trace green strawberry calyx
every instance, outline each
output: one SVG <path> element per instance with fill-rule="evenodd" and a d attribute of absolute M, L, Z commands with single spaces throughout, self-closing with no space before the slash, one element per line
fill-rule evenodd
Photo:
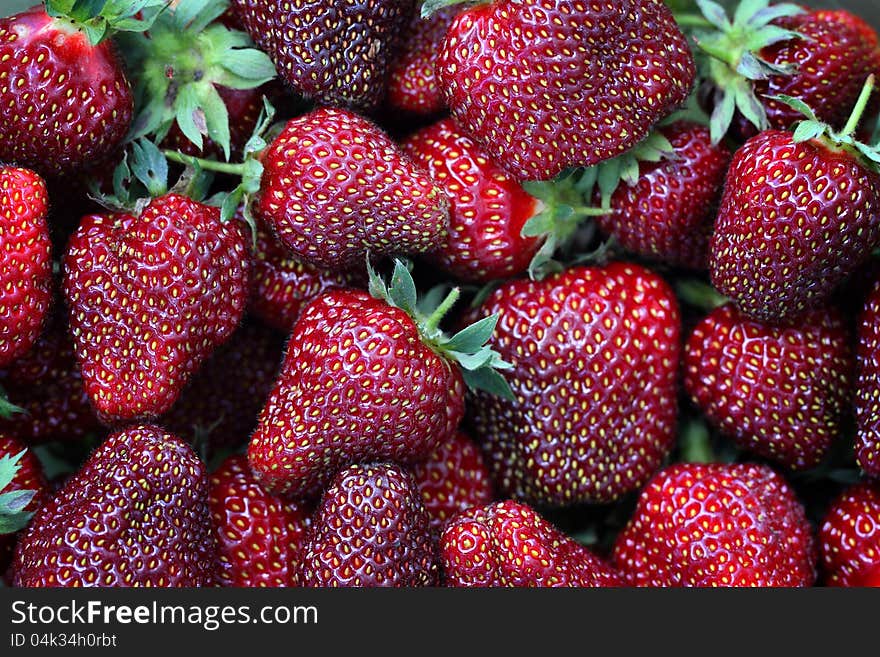
<path fill-rule="evenodd" d="M 130 140 L 149 135 L 160 142 L 175 123 L 187 139 L 200 149 L 204 147 L 204 139 L 209 138 L 222 148 L 226 161 L 230 158 L 230 131 L 228 110 L 217 88 L 221 87 L 238 90 L 253 89 L 277 77 L 274 66 L 268 55 L 254 47 L 246 32 L 231 29 L 216 20 L 229 6 L 228 0 L 188 0 L 159 15 L 146 33 L 119 35 L 120 48 L 130 69 L 139 71 L 135 92 L 137 112 L 129 136 Z"/>
<path fill-rule="evenodd" d="M 708 28 L 699 26 L 700 18 L 692 19 L 679 17 L 680 24 L 694 26 L 690 31 L 696 45 L 696 56 L 701 79 L 711 82 L 715 90 L 710 126 L 712 142 L 717 144 L 726 135 L 737 110 L 760 131 L 769 128 L 766 110 L 755 94 L 754 81 L 780 75 L 792 75 L 795 71 L 794 65 L 769 62 L 760 56 L 761 50 L 776 43 L 805 38 L 800 33 L 770 24 L 775 20 L 804 13 L 804 8 L 792 3 L 769 4 L 771 0 L 742 0 L 738 5 L 731 20 L 723 6 L 712 0 L 696 0 Z"/>
<path fill-rule="evenodd" d="M 20 469 L 20 461 L 27 450 L 23 450 L 15 455 L 5 455 L 0 458 L 0 534 L 11 534 L 23 528 L 33 515 L 25 510 L 37 493 L 33 490 L 18 490 L 3 492 L 12 482 Z"/>
<path fill-rule="evenodd" d="M 447 289 L 443 286 L 435 287 L 420 299 L 408 266 L 401 259 L 395 259 L 393 273 L 388 284 L 376 271 L 368 259 L 369 291 L 376 298 L 404 311 L 413 319 L 424 342 L 440 355 L 460 366 L 464 381 L 471 389 L 481 390 L 510 400 L 514 397 L 509 385 L 499 370 L 511 369 L 512 365 L 502 359 L 500 354 L 488 345 L 499 317 L 494 315 L 482 319 L 450 336 L 440 328 L 440 322 L 460 297 L 460 288 Z"/>
<path fill-rule="evenodd" d="M 44 0 L 45 12 L 56 20 L 56 24 L 62 29 L 66 23 L 71 30 L 81 30 L 92 45 L 97 45 L 111 36 L 125 32 L 142 32 L 148 29 L 162 12 L 166 10 L 172 0 Z"/>
<path fill-rule="evenodd" d="M 10 402 L 6 393 L 2 386 L 0 386 L 0 418 L 9 420 L 14 414 L 25 413 L 24 409 Z"/>

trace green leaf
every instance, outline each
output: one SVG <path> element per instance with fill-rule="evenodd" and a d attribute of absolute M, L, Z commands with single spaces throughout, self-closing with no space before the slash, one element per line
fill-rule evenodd
<path fill-rule="evenodd" d="M 8 454 L 0 457 L 0 491 L 2 491 L 12 482 L 20 468 L 20 462 L 27 450 L 23 450 L 14 455 Z"/>
<path fill-rule="evenodd" d="M 403 261 L 395 258 L 394 267 L 388 292 L 391 304 L 403 310 L 411 316 L 415 315 L 417 304 L 417 294 L 415 284 L 409 269 Z"/>
<path fill-rule="evenodd" d="M 486 317 L 463 329 L 450 338 L 445 344 L 445 348 L 458 352 L 473 352 L 477 350 L 490 340 L 494 332 L 498 319 L 498 314 Z"/>
<path fill-rule="evenodd" d="M 222 148 L 225 160 L 229 161 L 231 148 L 230 139 L 229 115 L 225 104 L 214 85 L 204 86 L 204 91 L 201 95 L 201 107 L 208 136 Z"/>
<path fill-rule="evenodd" d="M 805 102 L 800 99 L 786 95 L 782 94 L 778 95 L 768 96 L 768 99 L 777 101 L 790 107 L 804 116 L 808 119 L 814 121 L 819 121 L 819 120 L 815 113 Z"/>
<path fill-rule="evenodd" d="M 717 144 L 723 139 L 727 132 L 733 119 L 736 107 L 736 98 L 734 93 L 730 90 L 721 91 L 721 97 L 720 102 L 716 102 L 710 120 L 710 128 L 711 140 L 713 144 Z"/>
<path fill-rule="evenodd" d="M 14 414 L 22 413 L 26 412 L 22 408 L 10 402 L 5 391 L 1 386 L 0 389 L 0 418 L 9 420 Z"/>
<path fill-rule="evenodd" d="M 426 19 L 441 9 L 447 7 L 465 3 L 472 0 L 424 0 L 421 6 L 420 14 L 423 19 Z"/>
<path fill-rule="evenodd" d="M 143 138 L 132 144 L 133 159 L 131 165 L 131 169 L 136 178 L 145 186 L 150 197 L 155 198 L 161 196 L 167 192 L 168 186 L 168 163 L 162 151 L 150 140 Z"/>
<path fill-rule="evenodd" d="M 792 139 L 796 143 L 802 143 L 819 137 L 826 131 L 827 125 L 819 121 L 806 120 L 798 123 L 794 131 Z"/>
<path fill-rule="evenodd" d="M 738 82 L 734 88 L 733 93 L 736 105 L 742 115 L 753 125 L 759 130 L 765 130 L 769 125 L 765 109 L 762 103 L 756 97 L 752 86 L 746 79 Z"/>
<path fill-rule="evenodd" d="M 733 24 L 739 26 L 746 25 L 749 21 L 753 19 L 754 15 L 768 6 L 770 0 L 741 0 L 736 9 L 733 18 Z"/>
<path fill-rule="evenodd" d="M 515 396 L 508 382 L 497 370 L 489 368 L 484 368 L 475 370 L 462 370 L 462 375 L 465 382 L 468 387 L 473 390 L 480 390 L 504 399 L 511 401 L 515 401 Z"/>
<path fill-rule="evenodd" d="M 16 490 L 0 494 L 0 515 L 4 515 L 8 516 L 22 512 L 29 504 L 36 494 L 36 490 Z"/>
<path fill-rule="evenodd" d="M 207 131 L 204 119 L 204 114 L 199 105 L 198 89 L 192 85 L 185 85 L 180 90 L 174 104 L 176 120 L 180 129 L 190 142 L 199 149 L 203 149 L 203 136 Z"/>
<path fill-rule="evenodd" d="M 247 89 L 256 87 L 276 77 L 276 70 L 274 64 L 267 54 L 257 49 L 249 48 L 232 50 L 223 64 L 225 70 L 233 74 L 236 78 L 224 79 L 226 86 L 239 89 Z"/>
<path fill-rule="evenodd" d="M 244 190 L 239 186 L 224 196 L 221 206 L 221 221 L 225 223 L 233 219 L 244 198 Z"/>
<path fill-rule="evenodd" d="M 33 514 L 28 512 L 21 512 L 16 514 L 6 515 L 0 514 L 0 534 L 12 534 L 24 528 L 30 520 Z"/>
<path fill-rule="evenodd" d="M 720 30 L 724 32 L 729 31 L 732 27 L 731 23 L 723 6 L 712 0 L 697 0 L 697 4 L 704 16 L 714 25 Z"/>
<path fill-rule="evenodd" d="M 796 16 L 805 13 L 805 10 L 799 5 L 788 3 L 781 3 L 768 6 L 753 14 L 747 23 L 751 27 L 759 27 L 767 25 L 775 20 L 779 18 Z"/>

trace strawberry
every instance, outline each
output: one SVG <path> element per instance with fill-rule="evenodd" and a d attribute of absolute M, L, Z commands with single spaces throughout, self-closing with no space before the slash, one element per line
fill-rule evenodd
<path fill-rule="evenodd" d="M 252 290 L 249 310 L 268 324 L 279 330 L 289 333 L 305 304 L 320 293 L 332 287 L 362 287 L 364 277 L 353 271 L 333 271 L 322 269 L 296 259 L 260 221 L 257 227 L 256 242 L 253 261 Z"/>
<path fill-rule="evenodd" d="M 704 270 L 707 265 L 708 245 L 731 153 L 723 145 L 712 145 L 708 128 L 688 121 L 678 121 L 658 131 L 668 140 L 671 150 L 668 157 L 658 162 L 644 161 L 638 163 L 638 177 L 634 184 L 619 185 L 610 197 L 608 213 L 596 216 L 596 222 L 603 232 L 614 236 L 621 246 L 633 252 L 672 265 Z M 601 196 L 597 190 L 596 201 Z"/>
<path fill-rule="evenodd" d="M 862 482 L 847 488 L 832 502 L 819 529 L 819 538 L 826 581 L 829 585 L 849 587 L 880 586 L 880 490 L 876 483 Z"/>
<path fill-rule="evenodd" d="M 210 477 L 209 504 L 218 545 L 220 566 L 218 578 L 221 585 L 243 587 L 282 587 L 295 585 L 294 575 L 308 523 L 308 516 L 301 505 L 269 494 L 258 485 L 250 472 L 245 455 L 228 457 Z"/>
<path fill-rule="evenodd" d="M 209 487 L 205 466 L 181 440 L 155 426 L 135 425 L 110 436 L 96 449 L 78 472 L 66 482 L 59 492 L 39 509 L 19 541 L 15 557 L 15 585 L 24 587 L 121 586 L 193 587 L 214 585 L 217 567 L 216 547 L 208 504 Z"/>
<path fill-rule="evenodd" d="M 414 14 L 406 31 L 399 51 L 389 66 L 386 104 L 392 109 L 409 114 L 427 116 L 438 114 L 446 108 L 436 72 L 435 63 L 446 33 L 458 10 L 452 6 L 440 10 L 424 19 L 419 11 Z"/>
<path fill-rule="evenodd" d="M 632 585 L 663 587 L 755 586 L 766 587 L 812 586 L 816 577 L 816 546 L 804 509 L 784 479 L 766 466 L 754 464 L 705 464 L 681 463 L 670 466 L 656 474 L 642 492 L 630 521 L 617 538 L 613 553 L 614 562 Z"/>
<path fill-rule="evenodd" d="M 403 142 L 403 148 L 443 189 L 450 198 L 450 222 L 448 236 L 443 245 L 427 254 L 426 258 L 444 271 L 461 280 L 480 283 L 513 276 L 523 272 L 541 245 L 539 238 L 521 236 L 524 223 L 539 212 L 540 202 L 530 195 L 507 173 L 490 159 L 483 149 L 459 130 L 451 119 L 444 119 L 415 133 Z"/>
<path fill-rule="evenodd" d="M 492 317 L 449 338 L 438 329 L 439 321 L 458 295 L 453 291 L 433 312 L 423 312 L 417 308 L 415 286 L 406 268 L 397 260 L 390 289 L 371 271 L 371 290 L 375 296 L 357 290 L 333 289 L 318 296 L 304 308 L 291 333 L 281 371 L 261 414 L 248 449 L 249 462 L 260 484 L 269 491 L 301 498 L 319 494 L 337 471 L 351 464 L 383 460 L 409 464 L 426 458 L 443 442 L 451 438 L 463 415 L 465 379 L 472 387 L 484 387 L 496 394 L 505 394 L 504 380 L 493 368 L 505 366 L 485 344 L 495 323 Z"/>
<path fill-rule="evenodd" d="M 646 137 L 656 122 L 686 100 L 695 76 L 694 61 L 684 36 L 661 0 L 625 0 L 614 3 L 582 3 L 571 0 L 498 0 L 461 11 L 450 27 L 437 59 L 437 73 L 446 103 L 459 126 L 518 180 L 549 180 L 567 168 L 592 165 L 622 153 Z"/>
<path fill-rule="evenodd" d="M 84 26 L 83 21 L 92 18 L 91 7 L 84 7 L 72 16 L 59 13 L 57 7 L 72 4 L 49 0 L 46 4 L 52 16 L 41 5 L 5 18 L 0 18 L 0 161 L 9 161 L 32 168 L 47 176 L 71 174 L 108 155 L 121 143 L 129 128 L 133 111 L 132 93 L 121 62 L 109 41 L 98 41 L 109 34 L 106 26 L 96 32 L 91 26 Z"/>
<path fill-rule="evenodd" d="M 25 444 L 14 438 L 0 433 L 0 573 L 5 572 L 10 564 L 17 536 L 16 532 L 25 526 L 31 516 L 44 502 L 49 490 L 39 459 Z"/>
<path fill-rule="evenodd" d="M 749 140 L 734 155 L 728 174 L 710 246 L 710 273 L 714 286 L 744 313 L 759 320 L 784 322 L 825 303 L 831 293 L 867 259 L 880 238 L 880 164 L 880 151 L 855 140 L 852 135 L 874 86 L 871 77 L 845 129 L 840 134 L 819 121 L 803 103 L 792 101 L 808 118 L 792 133 L 769 129 Z"/>
<path fill-rule="evenodd" d="M 440 542 L 441 558 L 447 585 L 453 587 L 603 587 L 622 586 L 622 581 L 612 568 L 588 549 L 567 536 L 538 515 L 533 509 L 519 502 L 508 500 L 465 511 L 451 520 L 443 532 Z"/>
<path fill-rule="evenodd" d="M 858 321 L 858 339 L 857 360 L 858 374 L 855 398 L 855 407 L 857 422 L 856 451 L 857 460 L 863 471 L 872 477 L 880 477 L 880 274 L 875 274 Z"/>
<path fill-rule="evenodd" d="M 410 473 L 393 464 L 378 463 L 351 466 L 337 473 L 324 493 L 307 534 L 297 569 L 297 581 L 303 587 L 400 587 L 435 586 L 439 575 L 436 548 L 431 535 L 428 516 L 422 504 L 417 487 Z"/>
<path fill-rule="evenodd" d="M 246 236 L 238 223 L 221 223 L 219 210 L 171 192 L 149 202 L 139 214 L 92 215 L 84 218 L 64 257 L 64 291 L 69 310 L 70 326 L 86 390 L 101 420 L 109 424 L 162 415 L 172 406 L 191 377 L 213 350 L 230 336 L 241 320 L 248 294 L 248 262 Z"/>
<path fill-rule="evenodd" d="M 254 321 L 244 323 L 227 342 L 219 346 L 194 375 L 169 412 L 162 416 L 161 424 L 180 437 L 191 438 L 194 444 L 201 438 L 207 438 L 208 454 L 215 447 L 237 447 L 246 443 L 257 424 L 257 418 L 272 387 L 279 369 L 284 350 L 284 338 L 273 330 Z"/>
<path fill-rule="evenodd" d="M 446 236 L 448 217 L 446 196 L 375 124 L 346 110 L 324 108 L 290 120 L 261 157 L 264 167 L 256 211 L 297 259 L 327 269 L 345 269 L 363 263 L 367 250 L 375 256 L 392 253 L 424 252 L 433 248 Z"/>
<path fill-rule="evenodd" d="M 420 491 L 423 503 L 429 515 L 431 527 L 438 535 L 450 518 L 463 511 L 491 503 L 495 497 L 489 473 L 479 448 L 468 436 L 459 431 L 447 440 L 441 443 L 427 459 L 412 466 L 411 470 Z"/>
<path fill-rule="evenodd" d="M 392 60 L 400 33 L 405 27 L 413 9 L 413 0 L 372 0 L 362 3 L 352 1 L 328 3 L 310 3 L 299 0 L 281 5 L 274 0 L 233 0 L 233 6 L 243 25 L 260 48 L 269 54 L 279 73 L 294 90 L 321 105 L 337 105 L 350 108 L 368 110 L 376 107 L 382 98 L 389 64 Z"/>
<path fill-rule="evenodd" d="M 634 264 L 614 263 L 604 267 L 577 267 L 540 281 L 516 280 L 503 283 L 480 305 L 479 313 L 500 315 L 491 345 L 514 367 L 506 374 L 515 398 L 510 400 L 477 393 L 469 408 L 475 439 L 481 443 L 499 493 L 541 506 L 565 506 L 574 504 L 608 502 L 640 487 L 662 463 L 675 441 L 677 405 L 677 373 L 680 354 L 680 317 L 673 290 L 658 276 Z"/>
<path fill-rule="evenodd" d="M 749 319 L 728 304 L 715 310 L 697 325 L 686 344 L 684 361 L 685 371 L 684 385 L 692 400 L 721 432 L 733 439 L 739 447 L 797 470 L 814 468 L 826 455 L 831 445 L 841 435 L 852 387 L 853 359 L 843 318 L 834 308 L 809 313 L 795 326 L 773 326 Z"/>
<path fill-rule="evenodd" d="M 34 171 L 8 166 L 0 166 L 0 367 L 4 367 L 29 351 L 39 336 L 51 299 L 51 246 L 46 219 L 49 198 L 45 182 Z"/>

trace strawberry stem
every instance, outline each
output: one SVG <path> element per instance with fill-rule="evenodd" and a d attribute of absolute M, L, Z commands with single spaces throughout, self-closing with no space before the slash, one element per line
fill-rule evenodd
<path fill-rule="evenodd" d="M 856 131 L 875 87 L 875 74 L 870 74 L 867 79 L 859 97 L 847 122 L 840 134 L 843 136 L 850 136 Z"/>
<path fill-rule="evenodd" d="M 458 300 L 460 296 L 460 288 L 454 287 L 448 294 L 432 313 L 432 314 L 425 319 L 423 326 L 427 334 L 431 335 L 435 332 L 443 318 Z"/>
<path fill-rule="evenodd" d="M 222 162 L 193 156 L 184 154 L 177 151 L 165 150 L 164 153 L 167 158 L 174 162 L 211 171 L 239 176 L 243 176 L 246 171 L 246 167 L 245 163 L 234 163 Z"/>

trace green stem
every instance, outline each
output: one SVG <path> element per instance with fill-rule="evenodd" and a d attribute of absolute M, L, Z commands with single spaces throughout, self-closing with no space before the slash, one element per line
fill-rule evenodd
<path fill-rule="evenodd" d="M 712 57 L 726 64 L 731 68 L 735 70 L 737 67 L 739 59 L 742 57 L 742 53 L 734 51 L 710 41 L 702 41 L 698 39 L 696 42 L 698 47 Z"/>
<path fill-rule="evenodd" d="M 454 287 L 449 293 L 443 301 L 438 306 L 434 311 L 425 321 L 423 325 L 425 334 L 430 335 L 437 330 L 441 321 L 446 314 L 458 300 L 460 296 L 460 288 Z"/>
<path fill-rule="evenodd" d="M 694 14 L 685 14 L 675 15 L 674 13 L 674 18 L 677 24 L 682 27 L 692 27 L 710 29 L 715 29 L 715 27 L 712 23 L 702 16 Z"/>
<path fill-rule="evenodd" d="M 867 79 L 853 110 L 846 124 L 841 132 L 841 136 L 850 136 L 855 132 L 866 108 L 875 85 L 875 77 L 872 73 Z"/>
<path fill-rule="evenodd" d="M 177 151 L 166 150 L 162 151 L 169 160 L 182 164 L 192 166 L 197 166 L 205 170 L 234 175 L 243 176 L 246 171 L 244 163 L 227 163 L 195 157 L 181 153 Z"/>

